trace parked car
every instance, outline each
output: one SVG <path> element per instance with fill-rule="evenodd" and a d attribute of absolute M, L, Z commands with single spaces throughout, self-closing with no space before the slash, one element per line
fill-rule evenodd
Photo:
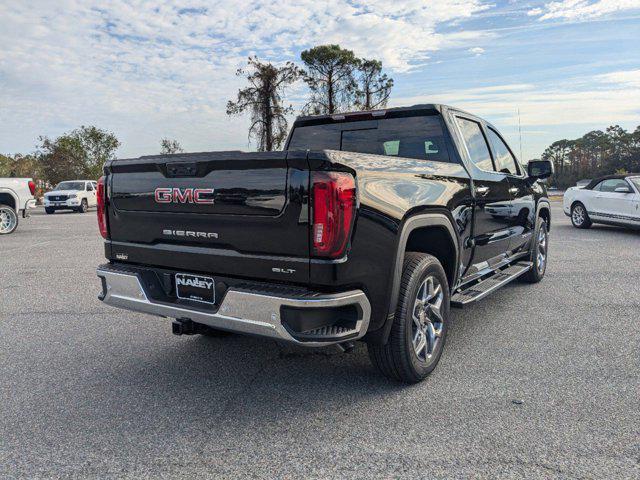
<path fill-rule="evenodd" d="M 60 183 L 51 191 L 44 195 L 44 203 L 46 214 L 52 214 L 58 210 L 72 210 L 81 213 L 85 213 L 89 207 L 96 207 L 96 194 L 97 182 L 90 180 L 73 180 L 71 181 L 64 181 Z"/>
<path fill-rule="evenodd" d="M 35 207 L 36 202 L 34 197 L 36 185 L 31 178 L 0 178 L 0 235 L 10 234 L 14 232 L 18 225 L 20 215 L 24 218 L 28 217 L 28 210 Z"/>
<path fill-rule="evenodd" d="M 101 300 L 109 305 L 175 319 L 172 332 L 179 334 L 234 332 L 258 335 L 312 347 L 336 344 L 348 350 L 356 339 L 366 341 L 372 363 L 386 376 L 409 383 L 424 379 L 439 362 L 449 327 L 449 308 L 468 306 L 518 278 L 538 283 L 546 272 L 551 212 L 543 180 L 554 172 L 549 161 L 531 161 L 526 172 L 496 128 L 477 116 L 443 105 L 423 105 L 381 111 L 299 118 L 294 123 L 285 151 L 260 153 L 224 152 L 149 156 L 108 161 L 98 185 L 98 221 L 108 262 L 96 270 L 102 281 Z M 492 206 L 512 205 L 494 218 Z"/>
<path fill-rule="evenodd" d="M 585 187 L 570 187 L 564 195 L 563 204 L 564 213 L 571 218 L 572 224 L 577 228 L 589 228 L 594 223 L 610 224 L 634 228 L 640 228 L 640 174 L 628 174 L 624 175 L 612 175 L 598 178 L 591 181 Z"/>

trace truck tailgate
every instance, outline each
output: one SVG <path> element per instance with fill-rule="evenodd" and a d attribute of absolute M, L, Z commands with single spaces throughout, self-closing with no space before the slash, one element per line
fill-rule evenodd
<path fill-rule="evenodd" d="M 191 271 L 298 282 L 308 282 L 309 235 L 307 194 L 309 178 L 306 158 L 287 159 L 287 152 L 257 153 L 229 152 L 143 157 L 136 159 L 114 161 L 108 165 L 110 253 L 112 259 Z"/>

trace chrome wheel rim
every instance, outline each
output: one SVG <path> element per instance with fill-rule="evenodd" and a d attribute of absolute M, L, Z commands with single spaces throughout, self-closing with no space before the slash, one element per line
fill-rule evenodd
<path fill-rule="evenodd" d="M 583 207 L 579 206 L 574 207 L 572 215 L 573 222 L 577 225 L 582 225 L 585 219 L 585 213 Z"/>
<path fill-rule="evenodd" d="M 542 273 L 546 267 L 546 262 L 548 247 L 548 237 L 545 229 L 541 227 L 538 236 L 538 244 L 537 265 L 538 271 Z"/>
<path fill-rule="evenodd" d="M 17 223 L 17 218 L 15 212 L 11 209 L 6 207 L 0 209 L 0 233 L 7 233 L 13 230 Z"/>
<path fill-rule="evenodd" d="M 442 311 L 443 307 L 444 295 L 442 286 L 438 280 L 433 276 L 429 276 L 422 283 L 417 292 L 413 307 L 412 316 L 413 321 L 412 326 L 412 342 L 415 353 L 419 360 L 428 362 L 436 351 L 441 340 L 444 324 L 444 320 Z"/>

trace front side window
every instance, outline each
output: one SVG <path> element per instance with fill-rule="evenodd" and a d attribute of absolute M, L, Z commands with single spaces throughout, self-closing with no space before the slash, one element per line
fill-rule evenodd
<path fill-rule="evenodd" d="M 495 160 L 496 166 L 496 170 L 506 174 L 519 175 L 519 171 L 516 160 L 501 137 L 492 129 L 488 127 L 488 135 L 496 156 Z"/>
<path fill-rule="evenodd" d="M 88 183 L 87 186 L 87 191 L 94 191 L 93 185 L 90 183 Z"/>
<path fill-rule="evenodd" d="M 634 185 L 636 189 L 636 190 L 640 192 L 640 177 L 630 177 L 629 179 Z"/>
<path fill-rule="evenodd" d="M 493 171 L 494 169 L 489 148 L 486 140 L 479 123 L 460 117 L 455 117 L 458 124 L 469 153 L 470 159 L 478 168 L 488 171 Z"/>
<path fill-rule="evenodd" d="M 627 183 L 624 179 L 609 179 L 601 181 L 596 188 L 596 189 L 603 192 L 615 192 L 616 188 L 625 188 L 629 189 L 629 185 Z"/>

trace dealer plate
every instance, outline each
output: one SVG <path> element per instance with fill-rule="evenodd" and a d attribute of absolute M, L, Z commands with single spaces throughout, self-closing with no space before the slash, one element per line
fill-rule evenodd
<path fill-rule="evenodd" d="M 179 273 L 175 275 L 176 293 L 178 298 L 210 304 L 215 304 L 215 282 L 212 277 L 200 276 L 196 275 Z"/>

